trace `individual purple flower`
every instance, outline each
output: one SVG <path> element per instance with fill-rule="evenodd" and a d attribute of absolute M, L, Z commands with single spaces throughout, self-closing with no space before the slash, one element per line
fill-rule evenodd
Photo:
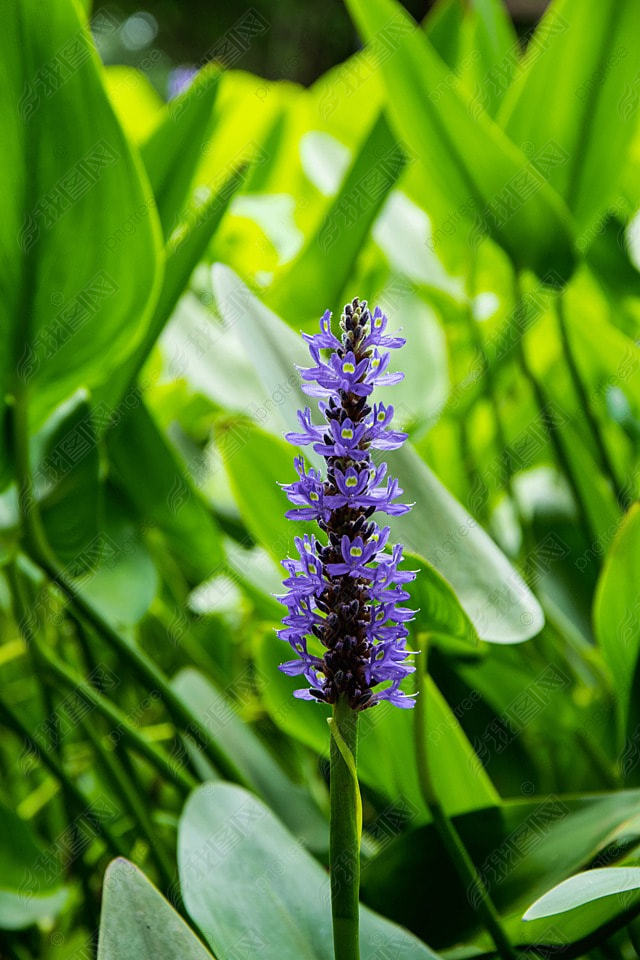
<path fill-rule="evenodd" d="M 319 334 L 305 335 L 313 365 L 300 370 L 305 394 L 318 398 L 318 409 L 324 422 L 315 424 L 309 407 L 297 413 L 300 430 L 286 435 L 295 446 L 309 446 L 326 461 L 326 473 L 305 466 L 302 456 L 295 459 L 298 480 L 282 486 L 294 508 L 285 514 L 289 519 L 314 520 L 324 536 L 323 542 L 308 534 L 295 540 L 298 557 L 284 559 L 286 593 L 279 598 L 287 610 L 279 636 L 290 645 L 296 657 L 279 667 L 288 676 L 303 676 L 310 687 L 294 691 L 297 698 L 332 703 L 344 696 L 355 711 L 367 708 L 384 700 L 404 709 L 414 705 L 413 697 L 401 689 L 402 681 L 413 671 L 406 645 L 409 623 L 415 612 L 401 605 L 410 596 L 403 586 L 415 578 L 415 572 L 400 569 L 402 546 L 387 547 L 390 527 L 380 528 L 371 518 L 376 511 L 397 516 L 409 511 L 410 505 L 396 502 L 402 492 L 396 479 L 386 476 L 386 463 L 373 464 L 370 449 L 393 450 L 402 445 L 407 435 L 391 428 L 394 407 L 368 402 L 375 388 L 400 382 L 403 374 L 389 372 L 390 350 L 403 346 L 404 339 L 387 334 L 387 318 L 378 307 L 371 315 L 365 301 L 353 300 L 344 310 L 340 323 L 341 338 L 332 333 L 330 311 L 322 315 Z"/>

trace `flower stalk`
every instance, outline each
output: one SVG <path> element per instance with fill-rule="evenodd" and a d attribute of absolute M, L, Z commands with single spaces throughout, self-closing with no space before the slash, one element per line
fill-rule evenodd
<path fill-rule="evenodd" d="M 331 730 L 330 753 L 330 869 L 333 933 L 335 960 L 359 960 L 359 907 L 361 808 L 356 768 L 357 760 L 358 712 L 353 710 L 346 698 L 341 697 L 333 708 L 333 716 L 330 722 Z"/>
<path fill-rule="evenodd" d="M 279 667 L 287 676 L 303 676 L 310 686 L 295 690 L 295 697 L 332 705 L 330 753 L 330 869 L 335 960 L 359 960 L 359 903 L 361 807 L 357 773 L 357 734 L 359 713 L 385 700 L 400 708 L 414 707 L 413 695 L 400 688 L 403 681 L 414 669 L 406 647 L 407 625 L 415 613 L 401 605 L 410 597 L 404 586 L 416 576 L 414 572 L 401 570 L 402 546 L 387 549 L 390 527 L 379 527 L 372 517 L 377 512 L 400 516 L 411 508 L 396 501 L 402 492 L 396 479 L 387 478 L 387 464 L 373 462 L 370 449 L 392 450 L 402 445 L 407 435 L 391 428 L 394 407 L 369 402 L 374 388 L 399 382 L 403 374 L 387 372 L 391 350 L 404 345 L 404 339 L 386 334 L 387 319 L 378 308 L 371 314 L 365 301 L 356 299 L 346 305 L 340 322 L 341 338 L 332 333 L 330 312 L 321 317 L 319 334 L 305 336 L 314 365 L 301 370 L 304 392 L 316 398 L 324 423 L 315 424 L 309 407 L 297 413 L 301 431 L 286 435 L 294 446 L 309 446 L 325 460 L 326 472 L 307 467 L 302 456 L 294 461 L 299 480 L 283 486 L 293 507 L 286 515 L 290 520 L 315 520 L 321 534 L 294 539 L 298 557 L 284 559 L 286 594 L 279 598 L 287 610 L 279 636 L 289 643 L 296 657 Z"/>

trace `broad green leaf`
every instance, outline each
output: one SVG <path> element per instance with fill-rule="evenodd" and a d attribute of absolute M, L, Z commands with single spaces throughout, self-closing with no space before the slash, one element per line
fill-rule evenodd
<path fill-rule="evenodd" d="M 162 227 L 167 238 L 177 225 L 213 121 L 213 109 L 221 72 L 217 66 L 209 65 L 202 70 L 188 89 L 164 108 L 161 119 L 140 149 L 153 191 Z"/>
<path fill-rule="evenodd" d="M 412 551 L 425 557 L 449 582 L 481 638 L 493 642 L 522 642 L 537 634 L 544 624 L 540 606 L 506 558 L 480 526 L 446 490 L 410 445 L 406 444 L 402 450 L 394 452 L 389 459 L 391 472 L 399 477 L 407 501 L 416 503 L 410 517 L 389 521 L 395 536 Z M 214 270 L 214 289 L 221 313 L 229 325 L 238 324 L 247 345 L 247 351 L 282 420 L 283 431 L 297 428 L 296 410 L 311 404 L 301 390 L 294 363 L 308 364 L 303 343 L 282 320 L 265 308 L 228 268 L 217 266 Z M 286 522 L 281 519 L 285 497 L 275 494 L 274 481 L 287 482 L 293 471 L 287 464 L 284 445 L 268 444 L 265 437 L 259 438 L 260 448 L 246 442 L 248 427 L 237 426 L 227 440 L 233 451 L 233 471 L 239 503 L 245 515 L 255 514 L 251 531 L 275 555 L 273 542 L 289 543 L 293 534 L 286 535 Z M 261 498 L 253 495 L 247 476 L 254 477 Z M 277 461 L 275 473 L 270 464 Z"/>
<path fill-rule="evenodd" d="M 358 769 L 361 781 L 377 793 L 381 793 L 392 802 L 402 802 L 415 822 L 425 822 L 428 818 L 418 783 L 414 753 L 413 711 L 399 709 L 384 703 L 362 713 L 360 723 Z M 427 742 L 432 745 L 431 763 L 440 798 L 447 812 L 454 813 L 490 806 L 500 801 L 497 794 L 454 715 L 430 678 L 427 687 Z M 260 638 L 257 649 L 258 678 L 266 706 L 273 720 L 284 732 L 306 744 L 321 755 L 327 755 L 329 747 L 326 719 L 329 710 L 319 704 L 293 699 L 293 691 L 302 685 L 300 679 L 287 677 L 278 670 L 278 665 L 291 657 L 288 645 L 274 634 L 269 633 Z"/>
<path fill-rule="evenodd" d="M 423 633 L 432 641 L 443 644 L 445 648 L 467 652 L 478 645 L 478 637 L 474 627 L 458 600 L 450 585 L 441 574 L 422 557 L 412 553 L 405 553 L 405 564 L 408 569 L 418 570 L 416 580 L 406 586 L 412 596 L 409 605 L 417 610 L 415 622 L 413 627 L 418 637 Z"/>
<path fill-rule="evenodd" d="M 69 891 L 63 887 L 59 862 L 53 851 L 47 851 L 39 843 L 30 826 L 5 804 L 0 801 L 0 816 L 2 823 L 0 834 L 0 929 L 11 930 L 23 929 L 39 922 L 55 918 L 62 910 L 68 901 Z"/>
<path fill-rule="evenodd" d="M 640 574 L 640 505 L 635 504 L 623 519 L 607 555 L 598 585 L 594 603 L 594 627 L 598 641 L 613 678 L 622 733 L 626 730 L 640 646 L 640 610 L 638 600 L 638 585 Z"/>
<path fill-rule="evenodd" d="M 590 904 L 594 904 L 593 908 L 584 911 L 586 924 L 593 928 L 595 920 L 599 925 L 612 916 L 628 908 L 637 897 L 621 896 L 640 890 L 640 868 L 626 867 L 597 868 L 583 872 L 564 881 L 540 897 L 524 914 L 523 919 L 528 921 L 567 913 Z"/>
<path fill-rule="evenodd" d="M 220 783 L 199 786 L 188 801 L 180 821 L 178 840 L 178 861 L 182 895 L 188 912 L 218 956 L 226 958 L 241 952 L 267 960 L 333 960 L 333 952 L 328 873 L 295 840 L 270 811 L 257 798 L 236 786 Z M 361 906 L 361 960 L 374 960 L 382 955 L 401 957 L 405 960 L 433 960 L 435 954 L 410 933 Z"/>
<path fill-rule="evenodd" d="M 408 550 L 424 556 L 449 583 L 481 639 L 493 643 L 518 643 L 530 639 L 542 629 L 544 618 L 539 604 L 520 576 L 484 530 L 448 492 L 410 444 L 393 453 L 390 468 L 401 480 L 405 502 L 416 502 L 411 514 L 404 518 L 389 518 L 393 538 L 404 543 Z"/>
<path fill-rule="evenodd" d="M 374 221 L 390 191 L 398 179 L 405 165 L 405 157 L 389 126 L 383 112 L 376 119 L 318 227 L 301 252 L 276 281 L 267 294 L 268 303 L 280 314 L 300 322 L 321 315 L 326 307 L 336 305 L 353 272 L 354 265 Z"/>
<path fill-rule="evenodd" d="M 535 942 L 535 931 L 519 924 L 520 917 L 535 898 L 587 864 L 610 844 L 616 833 L 628 838 L 631 833 L 629 825 L 637 810 L 638 790 L 586 796 L 548 796 L 504 800 L 499 807 L 470 812 L 454 817 L 454 823 L 504 922 L 513 917 L 518 932 L 526 942 Z M 410 829 L 390 839 L 382 851 L 364 865 L 361 882 L 365 899 L 376 909 L 384 908 L 389 917 L 411 928 L 421 937 L 429 934 L 438 949 L 467 941 L 479 930 L 479 921 L 465 889 L 449 860 L 432 824 Z M 424 903 L 429 902 L 432 908 L 425 912 Z"/>
<path fill-rule="evenodd" d="M 614 198 L 636 125 L 639 98 L 634 96 L 632 109 L 622 110 L 623 100 L 629 88 L 636 84 L 640 64 L 633 38 L 640 34 L 640 8 L 634 0 L 599 0 L 595 2 L 580 0 L 554 0 L 530 41 L 520 69 L 503 103 L 498 120 L 515 143 L 531 145 L 533 161 L 546 176 L 537 159 L 551 147 L 565 159 L 548 170 L 549 181 L 568 205 L 581 231 L 581 245 L 588 246 L 599 218 Z M 553 104 L 549 109 L 549 91 L 553 91 Z"/>
<path fill-rule="evenodd" d="M 191 669 L 182 669 L 173 680 L 171 685 L 200 719 L 212 735 L 223 743 L 225 750 L 231 753 L 237 766 L 257 792 L 274 811 L 298 839 L 311 849 L 322 851 L 328 849 L 328 825 L 305 788 L 292 782 L 247 723 L 242 720 L 231 700 L 216 688 L 198 671 Z M 207 779 L 213 779 L 205 761 L 200 755 L 199 762 Z M 234 693 L 232 685 L 229 692 Z"/>
<path fill-rule="evenodd" d="M 113 861 L 107 869 L 104 880 L 98 949 L 98 960 L 142 960 L 148 958 L 155 960 L 212 960 L 212 956 L 195 934 L 165 898 L 135 865 L 122 858 Z"/>
<path fill-rule="evenodd" d="M 7 202 L 0 228 L 3 348 L 0 352 L 0 380 L 7 391 L 9 371 L 16 366 L 19 378 L 31 388 L 31 418 L 39 424 L 56 405 L 81 386 L 92 388 L 106 381 L 135 348 L 146 328 L 159 283 L 159 225 L 142 166 L 130 150 L 102 86 L 98 59 L 82 17 L 71 0 L 51 0 L 45 16 L 36 0 L 9 0 L 4 9 L 1 49 L 0 113 L 6 118 L 1 171 Z"/>
<path fill-rule="evenodd" d="M 211 514 L 147 409 L 141 397 L 136 395 L 136 402 L 123 412 L 121 419 L 107 434 L 107 445 L 114 482 L 123 490 L 136 507 L 139 515 L 157 526 L 166 538 L 172 552 L 192 581 L 199 582 L 207 578 L 222 561 L 223 557 L 219 531 Z"/>
<path fill-rule="evenodd" d="M 101 510 L 102 488 L 99 478 L 99 457 L 94 425 L 86 391 L 80 391 L 54 412 L 36 438 L 39 453 L 33 458 L 35 491 L 47 540 L 59 560 L 72 576 L 82 575 L 97 559 L 87 548 L 98 535 Z"/>
<path fill-rule="evenodd" d="M 348 0 L 347 5 L 361 34 L 377 55 L 386 84 L 388 111 L 402 140 L 423 166 L 422 202 L 430 212 L 435 190 L 448 210 L 445 227 L 464 246 L 476 242 L 478 230 L 488 234 L 502 246 L 519 269 L 528 268 L 543 276 L 567 279 L 574 267 L 573 243 L 569 215 L 561 200 L 532 163 L 484 112 L 472 117 L 473 109 L 463 87 L 436 53 L 423 33 L 396 0 Z M 560 160 L 556 152 L 547 150 L 538 159 L 550 166 Z"/>

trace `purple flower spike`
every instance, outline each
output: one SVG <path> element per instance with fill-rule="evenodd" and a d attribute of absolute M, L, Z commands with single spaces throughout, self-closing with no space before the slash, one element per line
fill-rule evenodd
<path fill-rule="evenodd" d="M 302 457 L 294 459 L 299 480 L 282 486 L 294 508 L 285 514 L 290 519 L 315 520 L 326 542 L 307 536 L 295 540 L 298 558 L 284 560 L 287 593 L 279 598 L 287 610 L 279 636 L 291 646 L 296 657 L 279 667 L 288 676 L 303 676 L 309 685 L 293 693 L 299 699 L 333 703 L 344 695 L 354 710 L 362 710 L 385 700 L 401 708 L 413 707 L 414 699 L 399 688 L 404 678 L 415 670 L 408 660 L 406 624 L 415 612 L 401 605 L 410 596 L 403 586 L 415 578 L 415 572 L 398 569 L 403 557 L 400 544 L 388 550 L 389 527 L 380 528 L 370 519 L 376 510 L 393 516 L 408 512 L 410 505 L 395 502 L 402 493 L 397 480 L 386 476 L 387 464 L 373 465 L 369 449 L 392 450 L 401 446 L 407 434 L 391 429 L 393 407 L 368 401 L 375 387 L 398 383 L 403 374 L 388 372 L 389 350 L 401 347 L 405 340 L 386 334 L 387 318 L 378 307 L 371 315 L 366 302 L 355 299 L 343 309 L 340 340 L 332 331 L 330 311 L 322 315 L 319 334 L 304 335 L 314 365 L 300 370 L 305 394 L 319 398 L 318 408 L 325 422 L 314 425 L 310 407 L 298 412 L 300 431 L 287 434 L 287 439 L 296 446 L 309 446 L 326 460 L 326 480 L 318 470 L 307 468 Z M 308 648 L 309 641 L 325 648 L 323 657 L 313 655 Z"/>

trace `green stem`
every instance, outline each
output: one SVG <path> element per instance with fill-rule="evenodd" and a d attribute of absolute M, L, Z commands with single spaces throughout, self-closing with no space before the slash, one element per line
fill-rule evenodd
<path fill-rule="evenodd" d="M 502 925 L 499 915 L 487 889 L 472 860 L 456 828 L 441 805 L 431 773 L 425 732 L 427 728 L 427 704 L 426 683 L 428 648 L 428 637 L 421 635 L 422 652 L 416 656 L 416 684 L 417 694 L 415 712 L 415 747 L 419 782 L 424 801 L 432 817 L 434 826 L 479 918 L 494 942 L 496 949 L 502 960 L 514 960 L 517 956 Z"/>
<path fill-rule="evenodd" d="M 160 694 L 167 710 L 178 727 L 194 738 L 209 760 L 226 779 L 251 789 L 253 789 L 234 762 L 211 735 L 207 728 L 176 694 L 161 669 L 141 651 L 117 633 L 87 598 L 80 593 L 60 567 L 49 546 L 41 523 L 38 506 L 33 493 L 28 448 L 28 399 L 25 386 L 17 379 L 14 388 L 12 427 L 20 510 L 24 538 L 31 558 L 63 593 L 74 607 L 127 662 L 136 675 Z"/>
<path fill-rule="evenodd" d="M 46 745 L 38 734 L 30 732 L 16 714 L 4 702 L 0 701 L 0 718 L 8 728 L 13 730 L 17 735 L 21 737 L 29 748 L 50 771 L 55 778 L 65 787 L 79 815 L 96 834 L 100 836 L 113 856 L 127 856 L 128 852 L 106 823 L 98 816 L 92 812 L 91 800 L 85 796 L 69 777 L 64 769 L 48 750 Z"/>
<path fill-rule="evenodd" d="M 335 960 L 360 960 L 359 940 L 360 832 L 361 828 L 360 799 L 355 766 L 357 758 L 358 713 L 351 709 L 346 699 L 342 698 L 334 705 L 331 726 L 330 759 L 330 873 L 334 948 Z M 350 752 L 353 763 L 348 762 Z"/>
<path fill-rule="evenodd" d="M 122 711 L 114 705 L 71 668 L 58 658 L 56 654 L 37 642 L 41 658 L 45 661 L 52 672 L 69 690 L 75 693 L 88 705 L 99 712 L 122 733 L 122 737 L 134 750 L 150 762 L 167 779 L 186 794 L 198 784 L 191 776 L 178 767 L 173 765 L 163 752 L 152 743 L 144 738 L 130 722 Z"/>
<path fill-rule="evenodd" d="M 555 455 L 557 461 L 571 489 L 576 506 L 581 517 L 583 526 L 593 541 L 598 541 L 597 534 L 593 527 L 585 501 L 568 456 L 565 450 L 560 432 L 547 399 L 529 363 L 524 334 L 518 338 L 518 356 L 520 368 L 531 389 L 536 404 L 550 445 Z M 522 301 L 519 276 L 514 271 L 514 296 L 516 305 Z"/>
<path fill-rule="evenodd" d="M 560 293 L 557 302 L 557 316 L 561 342 L 564 356 L 579 403 L 581 409 L 589 428 L 599 456 L 601 470 L 608 479 L 619 506 L 624 512 L 630 507 L 631 501 L 628 495 L 619 482 L 599 424 L 592 407 L 589 393 L 585 385 L 574 354 L 567 323 L 564 300 Z"/>
<path fill-rule="evenodd" d="M 124 768 L 116 755 L 107 749 L 102 742 L 100 735 L 94 730 L 91 718 L 84 717 L 80 722 L 93 747 L 99 762 L 116 795 L 120 796 L 123 805 L 129 812 L 137 826 L 140 833 L 147 841 L 151 857 L 154 861 L 163 885 L 166 891 L 170 890 L 174 882 L 173 869 L 161 839 L 157 836 L 144 804 L 136 789 L 135 782 L 128 777 Z"/>
<path fill-rule="evenodd" d="M 61 661 L 40 639 L 36 630 L 32 630 L 28 619 L 26 599 L 16 566 L 12 563 L 8 568 L 8 574 L 14 600 L 17 623 L 38 665 L 50 669 L 51 673 L 92 708 L 96 708 L 109 720 L 118 721 L 127 737 L 141 753 L 158 766 L 167 775 L 172 775 L 187 793 L 194 784 L 181 779 L 182 774 L 174 774 L 173 767 L 153 745 L 144 740 L 115 707 Z M 147 840 L 161 878 L 167 890 L 173 885 L 173 870 L 165 851 L 155 834 L 144 806 L 116 758 L 105 749 L 93 726 L 93 721 L 84 717 L 79 721 L 93 745 L 102 767 L 114 790 L 137 823 L 141 833 Z M 61 786 L 68 806 L 73 803 L 64 781 Z M 45 690 L 52 686 L 51 677 L 45 668 Z M 62 755 L 59 748 L 57 754 L 59 764 L 62 765 Z M 77 833 L 77 824 L 73 821 L 70 828 Z M 56 716 L 51 700 L 50 716 Z"/>

